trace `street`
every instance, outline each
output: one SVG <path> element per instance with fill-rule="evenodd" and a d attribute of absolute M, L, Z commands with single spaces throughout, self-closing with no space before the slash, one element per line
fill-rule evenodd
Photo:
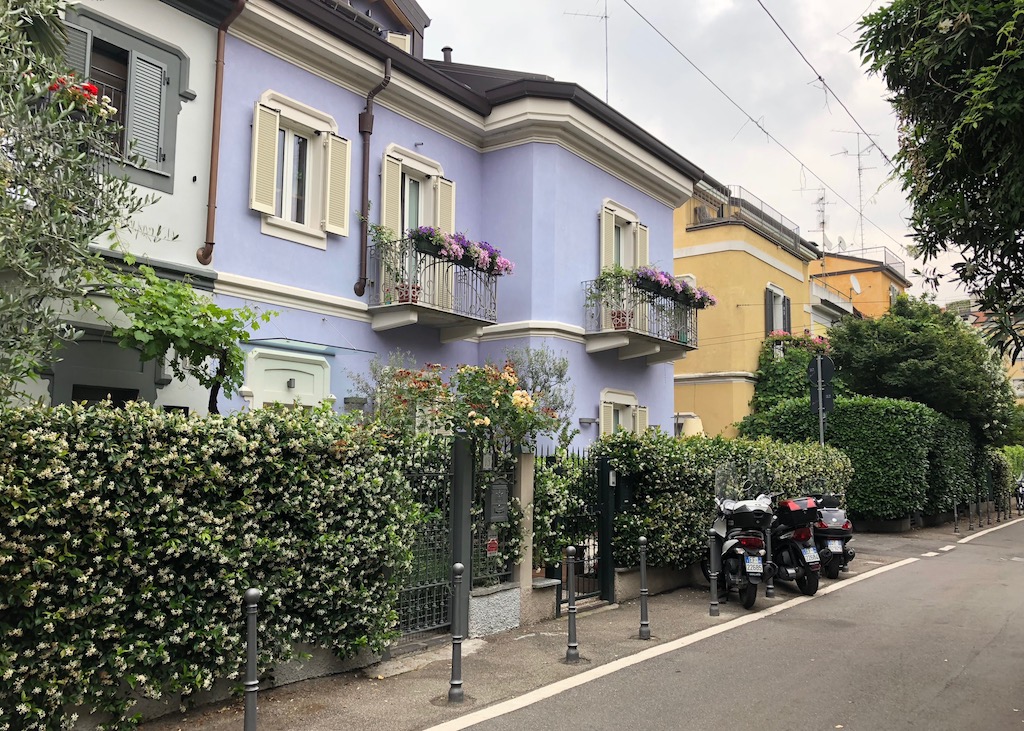
<path fill-rule="evenodd" d="M 837 590 L 777 608 L 782 610 L 629 666 L 495 718 L 482 718 L 475 727 L 490 731 L 577 728 L 600 729 L 837 729 L 873 731 L 880 729 L 1020 729 L 1024 720 L 1024 698 L 1021 694 L 1024 651 L 1024 523 L 1016 523 L 943 551 L 954 542 L 938 539 L 906 563 L 855 583 L 836 582 Z M 800 596 L 791 585 L 780 584 L 779 597 Z M 467 728 L 468 717 L 436 728 Z M 862 575 L 873 567 L 860 565 Z"/>

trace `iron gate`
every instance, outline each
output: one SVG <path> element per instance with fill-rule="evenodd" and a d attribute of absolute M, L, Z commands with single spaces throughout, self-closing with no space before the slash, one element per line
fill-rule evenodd
<path fill-rule="evenodd" d="M 436 438 L 415 455 L 413 462 L 415 468 L 408 471 L 407 475 L 423 516 L 412 545 L 413 556 L 411 573 L 400 592 L 398 602 L 399 624 L 403 644 L 428 634 L 445 634 L 450 627 L 451 573 L 451 488 L 453 479 L 452 442 L 446 438 Z"/>
<path fill-rule="evenodd" d="M 546 460 L 549 467 L 554 463 L 554 470 L 568 476 L 566 509 L 556 520 L 558 535 L 564 548 L 573 545 L 577 551 L 574 569 L 576 599 L 596 597 L 606 601 L 614 600 L 614 562 L 612 556 L 612 541 L 615 505 L 612 475 L 606 458 L 597 459 L 583 453 L 550 455 L 539 458 Z M 545 566 L 545 577 L 561 579 L 559 590 L 559 605 L 569 602 L 564 588 L 568 582 L 568 563 L 564 560 Z"/>

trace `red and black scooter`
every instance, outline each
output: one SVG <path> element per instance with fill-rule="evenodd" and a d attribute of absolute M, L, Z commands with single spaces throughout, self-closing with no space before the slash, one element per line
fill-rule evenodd
<path fill-rule="evenodd" d="M 771 536 L 772 559 L 777 569 L 776 579 L 795 581 L 802 594 L 810 596 L 815 594 L 818 588 L 821 563 L 812 528 L 819 516 L 816 500 L 812 497 L 789 498 L 777 501 Z"/>
<path fill-rule="evenodd" d="M 849 563 L 856 555 L 855 549 L 848 544 L 853 540 L 853 525 L 842 508 L 840 497 L 833 494 L 821 494 L 815 496 L 818 502 L 818 517 L 814 525 L 814 539 L 821 560 L 822 572 L 828 579 L 836 579 L 841 571 L 847 571 Z"/>

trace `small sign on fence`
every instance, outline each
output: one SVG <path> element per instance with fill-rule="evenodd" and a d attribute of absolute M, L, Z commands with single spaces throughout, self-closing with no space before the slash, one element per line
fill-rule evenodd
<path fill-rule="evenodd" d="M 488 540 L 486 546 L 486 554 L 489 558 L 497 555 L 499 550 L 499 543 L 497 537 L 493 535 L 488 537 Z"/>

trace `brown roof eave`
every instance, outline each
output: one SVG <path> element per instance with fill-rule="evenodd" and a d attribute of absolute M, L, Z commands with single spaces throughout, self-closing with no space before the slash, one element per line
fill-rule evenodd
<path fill-rule="evenodd" d="M 430 67 L 424 62 L 398 49 L 390 43 L 337 12 L 315 0 L 270 0 L 275 4 L 291 12 L 342 41 L 357 47 L 379 59 L 391 58 L 393 69 L 406 74 L 472 111 L 482 115 L 488 114 L 492 107 L 485 98 Z"/>
<path fill-rule="evenodd" d="M 495 106 L 528 97 L 554 99 L 568 101 L 622 133 L 656 156 L 696 182 L 704 178 L 704 171 L 693 163 L 676 152 L 626 117 L 609 106 L 575 83 L 529 79 L 524 79 L 494 88 L 486 93 L 486 99 Z"/>

